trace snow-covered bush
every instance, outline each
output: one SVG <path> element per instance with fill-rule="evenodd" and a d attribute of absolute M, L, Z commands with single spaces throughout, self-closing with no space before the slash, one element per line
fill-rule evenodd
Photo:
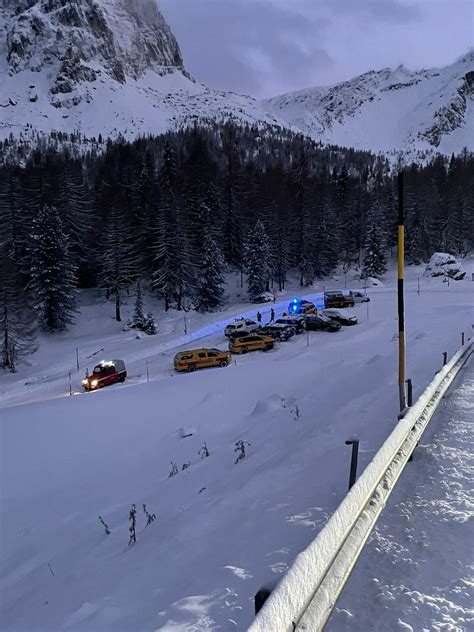
<path fill-rule="evenodd" d="M 130 329 L 137 329 L 149 335 L 154 335 L 157 333 L 157 329 L 153 315 L 150 311 L 145 317 L 143 300 L 140 281 L 137 281 L 136 288 L 136 297 L 134 311 L 132 319 L 127 322 L 123 329 L 126 331 Z"/>
<path fill-rule="evenodd" d="M 251 302 L 258 303 L 264 303 L 275 302 L 275 298 L 274 294 L 268 291 L 266 291 L 250 298 Z"/>
<path fill-rule="evenodd" d="M 135 504 L 132 504 L 132 505 L 129 512 L 129 522 L 130 520 L 129 532 L 130 536 L 129 541 L 129 546 L 136 543 L 136 508 Z"/>
<path fill-rule="evenodd" d="M 424 275 L 433 277 L 446 276 L 455 280 L 459 280 L 463 279 L 466 273 L 461 264 L 457 262 L 455 257 L 448 253 L 442 253 L 438 252 L 433 254 L 425 270 Z"/>

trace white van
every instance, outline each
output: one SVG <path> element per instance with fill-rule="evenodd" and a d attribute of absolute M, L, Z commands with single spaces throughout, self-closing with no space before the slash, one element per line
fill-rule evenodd
<path fill-rule="evenodd" d="M 241 332 L 246 332 L 251 333 L 256 331 L 260 329 L 260 325 L 254 321 L 250 319 L 242 319 L 236 321 L 233 323 L 226 326 L 224 331 L 224 335 L 229 338 L 230 337 Z"/>

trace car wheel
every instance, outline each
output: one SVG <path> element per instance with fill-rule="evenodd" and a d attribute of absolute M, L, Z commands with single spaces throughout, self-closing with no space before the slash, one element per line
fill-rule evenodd
<path fill-rule="evenodd" d="M 242 354 L 246 354 L 248 353 L 248 349 L 244 347 L 245 348 L 242 348 L 240 353 Z"/>
<path fill-rule="evenodd" d="M 191 365 L 189 366 L 188 367 L 188 372 L 194 372 L 196 371 L 196 367 L 195 365 Z"/>
<path fill-rule="evenodd" d="M 223 368 L 228 366 L 228 365 L 227 361 L 223 360 L 220 363 L 220 367 L 222 367 Z"/>
<path fill-rule="evenodd" d="M 263 350 L 265 351 L 269 351 L 269 350 L 273 349 L 274 345 L 273 343 L 268 343 Z"/>

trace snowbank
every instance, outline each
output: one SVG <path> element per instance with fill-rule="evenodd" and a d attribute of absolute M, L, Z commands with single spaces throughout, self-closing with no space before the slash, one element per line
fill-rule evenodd
<path fill-rule="evenodd" d="M 438 253 L 433 254 L 425 270 L 424 275 L 433 277 L 446 276 L 456 280 L 462 280 L 466 273 L 461 264 L 457 262 L 454 256 L 447 253 Z"/>
<path fill-rule="evenodd" d="M 250 628 L 248 632 L 266 632 L 271 629 L 281 632 L 290 632 L 294 631 L 293 622 L 298 622 L 310 604 L 319 622 L 321 612 L 328 601 L 333 602 L 337 596 L 325 595 L 320 603 L 312 603 L 315 592 L 324 580 L 341 546 L 352 531 L 355 522 L 363 513 L 366 506 L 385 473 L 388 466 L 394 459 L 425 408 L 439 390 L 446 391 L 449 385 L 442 384 L 448 374 L 464 354 L 466 358 L 473 352 L 474 343 L 471 341 L 459 350 L 445 367 L 439 372 L 414 405 L 400 421 L 325 526 L 310 545 L 296 557 L 295 562 L 270 596 Z M 389 479 L 386 484 L 391 486 L 396 482 Z M 340 581 L 344 575 L 342 571 L 339 575 Z M 310 629 L 320 629 L 319 626 Z"/>

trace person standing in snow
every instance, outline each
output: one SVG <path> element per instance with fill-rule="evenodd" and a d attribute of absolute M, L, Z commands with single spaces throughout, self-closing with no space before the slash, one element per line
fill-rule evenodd
<path fill-rule="evenodd" d="M 275 317 L 275 312 L 273 308 L 271 308 L 270 316 L 270 320 L 271 322 L 274 321 Z"/>
<path fill-rule="evenodd" d="M 257 318 L 258 323 L 261 323 L 262 317 L 261 313 L 258 311 L 256 316 Z"/>

